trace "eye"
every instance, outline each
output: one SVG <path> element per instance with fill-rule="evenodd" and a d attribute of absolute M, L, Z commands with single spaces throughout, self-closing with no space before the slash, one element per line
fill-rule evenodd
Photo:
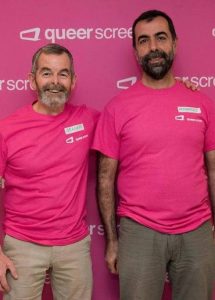
<path fill-rule="evenodd" d="M 60 73 L 60 76 L 64 78 L 66 78 L 70 75 L 66 72 L 62 72 L 64 73 Z"/>
<path fill-rule="evenodd" d="M 159 36 L 156 38 L 160 41 L 164 41 L 168 38 L 166 36 L 162 35 L 160 36 Z"/>
<path fill-rule="evenodd" d="M 144 44 L 148 42 L 148 38 L 142 38 L 139 40 L 139 44 Z"/>
<path fill-rule="evenodd" d="M 42 72 L 42 76 L 47 77 L 51 75 L 51 72 L 47 71 L 43 71 L 45 72 Z"/>

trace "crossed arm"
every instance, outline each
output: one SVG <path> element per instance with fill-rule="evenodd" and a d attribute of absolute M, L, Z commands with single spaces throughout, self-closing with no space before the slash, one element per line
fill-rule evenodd
<path fill-rule="evenodd" d="M 115 201 L 114 189 L 116 173 L 117 171 L 118 161 L 114 159 L 108 157 L 100 153 L 98 163 L 98 182 L 97 187 L 98 203 L 100 212 L 103 222 L 106 235 L 106 250 L 105 259 L 108 267 L 111 273 L 117 274 L 118 272 L 117 264 L 118 244 L 117 234 L 116 227 Z"/>

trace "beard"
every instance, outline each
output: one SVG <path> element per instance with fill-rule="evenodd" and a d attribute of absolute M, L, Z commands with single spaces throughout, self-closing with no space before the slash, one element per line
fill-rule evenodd
<path fill-rule="evenodd" d="M 65 87 L 59 84 L 47 84 L 40 88 L 37 85 L 38 94 L 40 101 L 46 106 L 52 109 L 58 108 L 59 107 L 63 105 L 69 101 L 69 97 L 70 93 Z"/>
<path fill-rule="evenodd" d="M 159 80 L 163 78 L 168 72 L 171 68 L 174 60 L 174 53 L 172 49 L 168 54 L 165 52 L 161 50 L 154 50 L 156 51 L 151 51 L 146 55 L 142 57 L 139 57 L 139 63 L 142 69 L 147 75 L 156 80 Z M 156 62 L 154 63 L 150 61 L 157 58 L 162 58 L 161 62 Z"/>

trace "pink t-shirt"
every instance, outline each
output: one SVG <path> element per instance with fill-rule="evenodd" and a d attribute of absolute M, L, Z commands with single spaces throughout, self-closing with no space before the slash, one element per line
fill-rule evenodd
<path fill-rule="evenodd" d="M 93 144 L 93 148 L 110 157 L 119 161 L 118 179 L 117 183 L 119 196 L 118 216 L 127 216 L 144 225 L 160 232 L 176 234 L 185 232 L 195 229 L 211 217 L 210 201 L 208 195 L 207 178 L 204 161 L 204 152 L 215 149 L 215 104 L 200 92 L 194 92 L 186 88 L 180 83 L 176 83 L 172 88 L 157 90 L 145 87 L 140 81 L 113 99 L 106 107 L 99 120 Z"/>
<path fill-rule="evenodd" d="M 83 106 L 75 106 L 68 104 L 63 112 L 56 116 L 45 115 L 34 112 L 31 105 L 25 107 L 0 122 L 0 175 L 4 177 L 6 182 L 5 195 L 5 218 L 4 227 L 6 233 L 18 239 L 46 245 L 66 245 L 82 239 L 89 233 L 86 222 L 86 190 L 88 167 L 88 157 L 98 113 Z"/>

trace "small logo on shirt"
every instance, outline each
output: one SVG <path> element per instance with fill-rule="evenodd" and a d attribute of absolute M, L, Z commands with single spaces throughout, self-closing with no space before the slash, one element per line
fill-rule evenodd
<path fill-rule="evenodd" d="M 88 134 L 84 134 L 86 135 L 75 137 L 75 138 L 72 136 L 66 139 L 66 143 L 69 144 L 71 144 L 75 142 L 78 142 L 84 139 L 88 138 Z"/>
<path fill-rule="evenodd" d="M 179 116 L 175 116 L 175 120 L 183 121 L 184 119 L 184 115 L 177 115 Z"/>
<path fill-rule="evenodd" d="M 71 144 L 72 143 L 74 142 L 74 138 L 73 137 L 69 137 L 71 138 L 66 139 L 66 143 L 70 144 L 69 143 Z"/>
<path fill-rule="evenodd" d="M 189 121 L 196 122 L 204 122 L 200 119 L 188 118 L 185 120 Z"/>
<path fill-rule="evenodd" d="M 65 134 L 71 134 L 77 132 L 82 131 L 84 130 L 84 126 L 82 122 L 81 124 L 77 124 L 66 128 L 64 128 Z"/>
<path fill-rule="evenodd" d="M 177 107 L 178 111 L 178 112 L 187 113 L 194 113 L 199 114 L 201 113 L 201 109 L 200 108 L 192 107 Z"/>
<path fill-rule="evenodd" d="M 82 136 L 80 136 L 75 139 L 77 141 L 83 140 L 84 139 L 88 137 L 88 134 Z"/>
<path fill-rule="evenodd" d="M 178 121 L 184 121 L 199 122 L 204 122 L 200 119 L 190 118 L 185 118 L 185 116 L 183 115 L 177 115 L 176 117 L 175 115 L 175 120 Z"/>

